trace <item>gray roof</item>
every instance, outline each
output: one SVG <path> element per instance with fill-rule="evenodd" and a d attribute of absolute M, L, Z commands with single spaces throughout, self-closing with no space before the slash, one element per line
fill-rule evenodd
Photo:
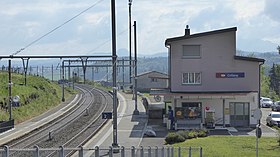
<path fill-rule="evenodd" d="M 181 40 L 192 38 L 200 37 L 210 35 L 222 33 L 234 31 L 237 31 L 237 27 L 231 27 L 233 28 L 229 28 L 217 30 L 205 32 L 194 34 L 190 35 L 186 35 L 177 37 L 171 38 L 166 39 L 165 44 L 165 45 L 169 45 L 170 43 L 171 42 Z"/>
<path fill-rule="evenodd" d="M 234 58 L 234 59 L 241 60 L 249 61 L 260 62 L 264 63 L 265 61 L 265 59 L 257 58 L 253 57 L 239 56 L 235 55 Z"/>
<path fill-rule="evenodd" d="M 166 76 L 167 79 L 168 77 L 168 75 L 167 74 L 156 71 L 148 71 L 137 75 L 137 77 L 144 76 L 142 75 L 147 75 L 152 73 L 156 73 Z"/>

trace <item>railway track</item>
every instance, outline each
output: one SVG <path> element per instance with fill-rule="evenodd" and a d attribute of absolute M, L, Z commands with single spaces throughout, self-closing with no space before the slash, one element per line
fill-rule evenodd
<path fill-rule="evenodd" d="M 42 127 L 19 139 L 13 141 L 7 144 L 12 152 L 9 156 L 32 156 L 32 151 L 19 152 L 20 149 L 25 148 L 29 148 L 33 150 L 34 146 L 42 148 L 57 148 L 60 146 L 75 148 L 81 146 L 88 140 L 98 132 L 98 131 L 106 121 L 100 117 L 103 111 L 112 111 L 112 96 L 107 92 L 102 91 L 91 87 L 86 85 L 80 85 L 76 86 L 81 90 L 82 95 L 82 99 L 79 101 L 78 105 L 64 116 L 57 119 L 47 125 Z M 49 157 L 53 156 L 57 156 L 57 151 L 53 150 L 54 151 L 40 151 L 40 156 L 45 156 Z M 66 156 L 69 156 L 75 152 L 73 151 L 65 151 Z"/>

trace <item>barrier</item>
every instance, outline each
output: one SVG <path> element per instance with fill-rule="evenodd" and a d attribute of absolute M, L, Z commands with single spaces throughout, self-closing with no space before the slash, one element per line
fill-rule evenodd
<path fill-rule="evenodd" d="M 105 155 L 111 157 L 172 157 L 176 156 L 178 157 L 187 156 L 189 157 L 196 156 L 202 157 L 202 147 L 160 147 L 162 148 L 156 147 L 144 147 L 142 146 L 137 148 L 133 146 L 130 148 L 126 148 L 122 146 L 123 147 L 114 148 L 110 146 L 109 148 L 104 148 L 96 146 L 95 148 L 87 148 L 83 147 L 75 148 L 63 148 L 65 147 L 61 146 L 58 148 L 40 148 L 37 146 L 32 147 L 34 148 L 22 149 L 14 149 L 7 147 L 9 146 L 4 146 L 4 147 L 0 149 L 0 155 L 2 155 L 2 157 L 9 157 L 9 155 L 16 152 L 20 154 L 21 152 L 24 153 L 28 152 L 34 157 L 40 157 L 40 153 L 46 151 L 57 151 L 59 155 L 59 157 L 63 157 L 67 155 L 66 151 L 75 151 L 77 152 L 76 156 L 81 157 L 92 156 L 96 157 L 100 157 Z M 115 152 L 119 152 L 120 153 L 113 153 Z M 113 150 L 118 149 L 118 151 Z"/>

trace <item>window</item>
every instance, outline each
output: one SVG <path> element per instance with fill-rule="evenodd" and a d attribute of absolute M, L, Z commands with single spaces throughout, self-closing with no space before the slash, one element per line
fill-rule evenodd
<path fill-rule="evenodd" d="M 200 58 L 200 45 L 183 45 L 183 58 Z"/>
<path fill-rule="evenodd" d="M 157 78 L 151 78 L 151 82 L 158 82 Z"/>
<path fill-rule="evenodd" d="M 182 84 L 201 84 L 201 73 L 197 73 L 193 72 L 194 73 L 183 73 Z"/>

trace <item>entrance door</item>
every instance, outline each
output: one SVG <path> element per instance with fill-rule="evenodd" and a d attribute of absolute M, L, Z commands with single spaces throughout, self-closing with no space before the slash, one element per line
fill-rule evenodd
<path fill-rule="evenodd" d="M 241 127 L 245 127 L 249 126 L 249 103 L 230 103 L 230 125 L 232 126 L 236 126 L 236 127 L 240 126 Z"/>

